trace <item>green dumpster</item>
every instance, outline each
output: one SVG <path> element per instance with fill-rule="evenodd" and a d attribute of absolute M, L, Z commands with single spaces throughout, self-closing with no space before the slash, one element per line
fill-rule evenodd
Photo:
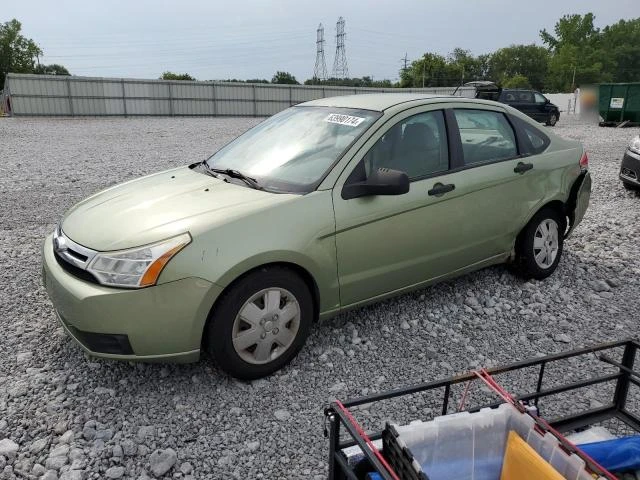
<path fill-rule="evenodd" d="M 599 85 L 599 113 L 604 122 L 613 122 L 617 123 L 625 121 L 640 123 L 640 82 L 636 83 L 611 83 Z"/>

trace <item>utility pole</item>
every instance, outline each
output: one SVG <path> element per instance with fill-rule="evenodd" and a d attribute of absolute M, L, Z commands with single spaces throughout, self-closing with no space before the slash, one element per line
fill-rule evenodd
<path fill-rule="evenodd" d="M 326 80 L 327 74 L 325 58 L 324 51 L 324 28 L 321 22 L 317 30 L 317 42 L 316 40 L 317 49 L 314 73 L 313 77 L 319 80 Z"/>
<path fill-rule="evenodd" d="M 576 67 L 574 64 L 573 73 L 572 82 L 572 86 L 571 88 L 572 92 L 575 91 L 575 81 Z"/>
<path fill-rule="evenodd" d="M 423 64 L 422 81 L 422 88 L 426 87 L 425 86 L 425 78 L 426 60 L 426 55 L 424 55 L 423 58 Z"/>

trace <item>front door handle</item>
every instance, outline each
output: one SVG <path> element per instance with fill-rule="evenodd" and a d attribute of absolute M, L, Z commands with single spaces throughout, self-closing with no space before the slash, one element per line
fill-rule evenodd
<path fill-rule="evenodd" d="M 444 194 L 454 190 L 456 185 L 452 184 L 448 184 L 436 183 L 433 187 L 432 189 L 428 190 L 428 195 L 433 196 L 440 196 Z"/>
<path fill-rule="evenodd" d="M 531 163 L 527 163 L 519 162 L 514 169 L 514 172 L 517 173 L 523 174 L 527 171 L 532 169 L 533 168 L 533 164 Z"/>

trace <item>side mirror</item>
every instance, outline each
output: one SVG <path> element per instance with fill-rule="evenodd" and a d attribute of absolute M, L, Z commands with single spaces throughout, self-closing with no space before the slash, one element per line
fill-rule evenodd
<path fill-rule="evenodd" d="M 384 168 L 381 168 L 371 173 L 368 179 L 364 181 L 344 185 L 342 190 L 341 195 L 344 200 L 368 196 L 379 195 L 399 195 L 407 193 L 410 187 L 410 183 L 407 174 L 401 171 Z"/>

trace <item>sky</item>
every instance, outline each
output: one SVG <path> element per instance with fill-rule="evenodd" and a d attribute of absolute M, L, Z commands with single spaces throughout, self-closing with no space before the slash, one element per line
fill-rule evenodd
<path fill-rule="evenodd" d="M 165 71 L 186 72 L 200 80 L 263 78 L 270 79 L 277 70 L 292 72 L 300 82 L 313 76 L 316 54 L 316 29 L 321 22 L 325 29 L 325 58 L 329 74 L 334 63 L 336 22 L 341 15 L 345 19 L 346 51 L 350 77 L 371 76 L 375 79 L 397 79 L 405 52 L 409 60 L 418 58 L 427 51 L 446 55 L 458 46 L 476 55 L 489 52 L 511 44 L 542 44 L 538 33 L 542 28 L 552 31 L 556 21 L 564 14 L 594 12 L 599 28 L 615 22 L 640 16 L 639 0 L 465 0 L 322 0 L 313 2 L 305 0 L 228 0 L 224 1 L 186 0 L 175 1 L 153 0 L 16 0 L 4 2 L 0 10 L 0 23 L 15 18 L 22 22 L 24 35 L 34 40 L 44 52 L 41 63 L 61 63 L 74 75 L 114 77 L 157 78 Z"/>

